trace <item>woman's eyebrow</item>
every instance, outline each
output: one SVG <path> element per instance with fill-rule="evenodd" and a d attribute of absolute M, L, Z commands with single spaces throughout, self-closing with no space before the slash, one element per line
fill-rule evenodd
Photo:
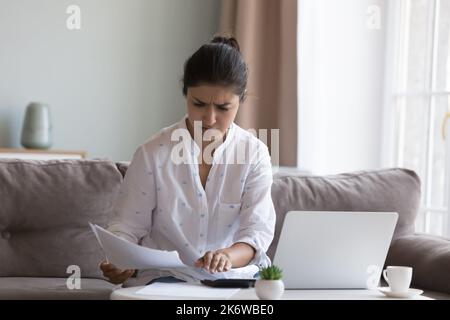
<path fill-rule="evenodd" d="M 213 104 L 218 107 L 223 107 L 227 106 L 231 104 L 230 102 L 227 102 L 223 104 Z M 208 104 L 195 97 L 193 97 L 196 101 L 197 103 L 204 104 Z"/>
<path fill-rule="evenodd" d="M 196 100 L 198 101 L 195 101 L 202 104 L 206 104 L 206 103 L 195 97 L 192 97 Z"/>
<path fill-rule="evenodd" d="M 227 102 L 223 104 L 215 104 L 215 106 L 220 107 L 224 107 L 230 105 L 230 104 L 231 103 Z"/>

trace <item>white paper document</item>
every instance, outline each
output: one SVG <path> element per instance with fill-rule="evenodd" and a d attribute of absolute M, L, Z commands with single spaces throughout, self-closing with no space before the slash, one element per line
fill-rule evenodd
<path fill-rule="evenodd" d="M 183 277 L 179 274 L 187 275 L 193 279 L 205 279 L 212 280 L 224 278 L 247 278 L 251 279 L 259 269 L 256 265 L 252 265 L 240 268 L 234 268 L 226 272 L 220 272 L 211 274 L 202 268 L 198 268 L 186 265 L 181 260 L 177 251 L 168 251 L 153 249 L 138 245 L 124 239 L 97 225 L 90 223 L 89 224 L 97 239 L 104 251 L 108 261 L 121 269 L 135 269 L 139 270 L 154 269 L 171 270 L 175 276 L 180 275 L 181 280 Z"/>
<path fill-rule="evenodd" d="M 200 284 L 178 283 L 160 283 L 156 282 L 141 289 L 135 292 L 136 294 L 145 295 L 152 295 L 172 297 L 185 297 L 192 298 L 215 299 L 228 299 L 238 292 L 241 289 L 237 288 L 213 288 L 205 286 Z"/>
<path fill-rule="evenodd" d="M 173 268 L 190 268 L 181 261 L 177 252 L 175 251 L 166 251 L 153 249 L 141 246 L 130 242 L 112 233 L 97 225 L 89 223 L 99 242 L 104 251 L 109 262 L 121 269 L 147 269 L 158 268 L 162 269 Z"/>

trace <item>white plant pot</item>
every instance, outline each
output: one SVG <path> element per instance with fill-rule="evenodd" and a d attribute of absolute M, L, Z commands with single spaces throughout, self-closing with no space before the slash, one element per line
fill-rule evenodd
<path fill-rule="evenodd" d="M 255 283 L 255 290 L 257 295 L 259 299 L 264 300 L 276 300 L 280 299 L 283 294 L 284 290 L 284 284 L 282 280 L 257 280 Z"/>

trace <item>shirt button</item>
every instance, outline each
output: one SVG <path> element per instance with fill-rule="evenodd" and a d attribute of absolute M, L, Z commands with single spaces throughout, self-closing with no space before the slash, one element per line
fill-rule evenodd
<path fill-rule="evenodd" d="M 200 233 L 200 237 L 203 237 L 205 235 L 201 234 Z"/>
<path fill-rule="evenodd" d="M 205 216 L 205 214 L 201 214 L 201 217 L 204 218 Z"/>

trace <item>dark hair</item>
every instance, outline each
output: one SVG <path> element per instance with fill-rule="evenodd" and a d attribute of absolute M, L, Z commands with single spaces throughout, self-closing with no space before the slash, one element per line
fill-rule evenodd
<path fill-rule="evenodd" d="M 234 87 L 236 93 L 240 98 L 241 103 L 245 99 L 248 74 L 248 69 L 240 50 L 237 40 L 233 37 L 216 36 L 208 43 L 203 45 L 186 61 L 184 66 L 183 87 L 183 93 L 186 97 L 188 87 L 193 87 L 203 83 L 230 86 Z"/>

